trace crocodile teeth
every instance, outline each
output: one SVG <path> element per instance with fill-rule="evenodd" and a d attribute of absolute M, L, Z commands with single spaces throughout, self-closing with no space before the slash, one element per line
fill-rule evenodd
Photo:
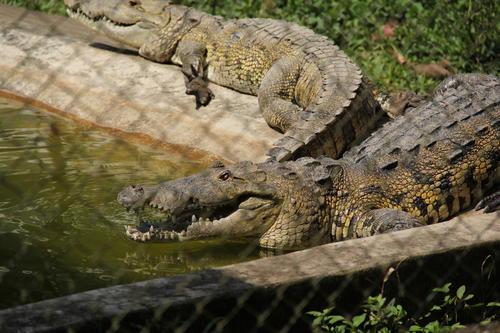
<path fill-rule="evenodd" d="M 125 227 L 127 236 L 133 236 L 135 234 L 134 230 L 131 226 L 127 226 Z"/>
<path fill-rule="evenodd" d="M 196 222 L 196 217 L 193 213 L 191 220 L 192 222 Z"/>
<path fill-rule="evenodd" d="M 164 238 L 167 240 L 178 240 L 178 234 L 175 232 L 167 232 L 164 234 Z"/>

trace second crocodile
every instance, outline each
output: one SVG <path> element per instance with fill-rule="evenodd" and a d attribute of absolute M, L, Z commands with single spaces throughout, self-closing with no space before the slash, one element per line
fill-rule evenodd
<path fill-rule="evenodd" d="M 199 174 L 148 187 L 133 184 L 118 195 L 118 202 L 127 208 L 139 212 L 143 220 L 137 228 L 128 228 L 127 233 L 131 239 L 142 241 L 178 241 L 211 237 L 258 237 L 262 246 L 272 248 L 302 248 L 317 244 L 404 229 L 444 220 L 472 206 L 482 199 L 480 205 L 488 211 L 500 208 L 500 167 L 500 81 L 498 77 L 479 74 L 465 74 L 451 77 L 439 85 L 432 99 L 387 124 L 338 161 L 328 158 L 302 158 L 284 163 L 270 162 L 257 164 L 246 162 L 225 166 L 220 163 Z M 491 196 L 484 196 L 489 190 L 497 193 Z M 161 224 L 152 223 L 154 218 L 160 218 Z"/>

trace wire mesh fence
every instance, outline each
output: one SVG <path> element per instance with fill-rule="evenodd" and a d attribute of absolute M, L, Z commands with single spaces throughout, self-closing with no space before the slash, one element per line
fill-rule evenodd
<path fill-rule="evenodd" d="M 498 319 L 500 294 L 498 274 L 500 245 L 497 213 L 460 215 L 453 222 L 396 233 L 331 244 L 297 252 L 274 250 L 259 246 L 258 239 L 228 237 L 181 242 L 140 243 L 127 238 L 124 227 L 138 223 L 135 213 L 127 211 L 116 202 L 116 195 L 130 184 L 155 185 L 161 182 L 188 176 L 207 169 L 218 155 L 230 160 L 251 146 L 260 146 L 253 154 L 259 154 L 282 135 L 266 128 L 259 114 L 255 98 L 214 87 L 216 97 L 208 107 L 196 111 L 193 96 L 184 96 L 184 81 L 179 69 L 141 59 L 135 52 L 96 35 L 69 20 L 0 5 L 0 91 L 0 187 L 0 327 L 5 331 L 33 331 L 56 330 L 135 332 L 161 331 L 190 332 L 261 332 L 316 331 L 361 332 L 436 331 Z M 178 141 L 191 137 L 188 143 L 206 141 L 217 148 L 217 154 L 161 143 L 172 138 L 167 133 L 180 133 Z M 214 127 L 205 124 L 220 117 L 229 117 L 240 136 L 222 131 L 224 122 Z M 498 109 L 498 95 L 487 101 Z"/>

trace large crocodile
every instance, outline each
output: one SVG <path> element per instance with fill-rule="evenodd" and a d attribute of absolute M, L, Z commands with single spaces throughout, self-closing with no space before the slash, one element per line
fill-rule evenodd
<path fill-rule="evenodd" d="M 387 124 L 339 160 L 322 157 L 316 159 L 307 157 L 280 163 L 272 161 L 259 164 L 248 162 L 225 166 L 221 162 L 198 174 L 148 187 L 133 184 L 118 194 L 118 202 L 125 207 L 139 212 L 143 219 L 137 228 L 127 228 L 127 235 L 134 240 L 185 240 L 209 237 L 258 237 L 261 246 L 273 248 L 301 248 L 315 244 L 364 236 L 414 227 L 444 220 L 470 207 L 482 199 L 480 206 L 494 211 L 500 207 L 499 185 L 500 177 L 500 81 L 498 77 L 476 74 L 464 74 L 449 78 L 439 85 L 432 99 Z M 160 224 L 151 223 L 153 218 L 164 218 Z M 495 196 L 483 196 L 490 191 L 496 192 Z"/>
<path fill-rule="evenodd" d="M 69 16 L 94 29 L 137 49 L 141 56 L 157 62 L 170 62 L 181 65 L 186 78 L 186 92 L 196 95 L 198 104 L 207 104 L 213 95 L 207 86 L 206 80 L 246 93 L 258 96 L 259 107 L 267 123 L 285 134 L 267 154 L 278 162 L 303 156 L 318 156 L 322 154 L 338 158 L 348 147 L 360 142 L 384 113 L 375 98 L 370 85 L 357 66 L 329 39 L 294 23 L 268 19 L 235 19 L 227 20 L 163 0 L 65 0 Z M 387 106 L 387 111 L 403 108 L 412 96 Z M 387 99 L 385 94 L 380 94 L 380 99 Z"/>

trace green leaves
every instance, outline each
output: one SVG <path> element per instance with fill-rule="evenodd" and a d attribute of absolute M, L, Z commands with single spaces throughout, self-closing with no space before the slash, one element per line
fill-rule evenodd
<path fill-rule="evenodd" d="M 360 327 L 363 322 L 365 321 L 366 317 L 366 313 L 363 313 L 363 314 L 353 317 L 352 322 L 352 327 L 355 328 Z"/>
<path fill-rule="evenodd" d="M 449 289 L 452 284 L 450 283 L 446 283 L 443 287 L 437 288 L 432 289 L 433 292 L 440 293 L 449 293 L 450 289 Z"/>
<path fill-rule="evenodd" d="M 456 295 L 458 299 L 462 299 L 466 289 L 467 288 L 463 285 L 459 287 L 456 292 Z"/>
<path fill-rule="evenodd" d="M 0 0 L 0 3 L 4 3 L 10 5 L 27 8 L 27 9 L 36 10 L 47 12 L 52 14 L 65 15 L 66 11 L 66 8 L 63 1 L 57 0 L 35 0 L 37 1 L 29 0 Z"/>
<path fill-rule="evenodd" d="M 429 78 L 412 70 L 415 64 L 439 63 L 447 58 L 451 64 L 451 71 L 456 73 L 467 72 L 485 72 L 500 75 L 497 56 L 500 42 L 497 35 L 500 25 L 497 16 L 497 0 L 443 0 L 439 1 L 419 0 L 338 0 L 334 1 L 312 0 L 238 0 L 230 2 L 211 0 L 177 0 L 176 3 L 186 5 L 209 13 L 231 18 L 254 17 L 266 17 L 296 22 L 332 39 L 377 83 L 385 90 L 396 90 L 401 89 L 412 90 L 418 93 L 429 93 L 440 80 Z M 62 1 L 54 0 L 0 0 L 0 2 L 64 15 L 65 9 Z M 392 33 L 388 36 L 384 34 L 384 26 L 389 22 L 396 23 Z M 400 64 L 391 51 L 395 49 L 407 60 L 405 64 Z"/>
<path fill-rule="evenodd" d="M 354 316 L 350 319 L 340 315 L 332 315 L 333 308 L 329 308 L 320 312 L 312 311 L 307 314 L 314 316 L 313 325 L 316 331 L 346 333 L 376 332 L 385 333 L 394 332 L 404 328 L 410 332 L 423 332 L 430 333 L 448 331 L 465 327 L 459 321 L 459 313 L 466 314 L 474 309 L 486 310 L 493 308 L 500 308 L 500 302 L 496 302 L 469 304 L 469 300 L 474 299 L 474 294 L 467 294 L 467 288 L 463 284 L 454 291 L 450 282 L 440 287 L 431 290 L 437 295 L 435 301 L 441 301 L 431 305 L 430 309 L 423 315 L 417 318 L 410 318 L 402 305 L 396 304 L 396 300 L 392 298 L 389 302 L 381 294 L 368 297 L 362 307 L 362 313 Z M 497 318 L 499 314 L 495 312 L 488 316 L 484 311 L 481 324 L 486 324 Z"/>

